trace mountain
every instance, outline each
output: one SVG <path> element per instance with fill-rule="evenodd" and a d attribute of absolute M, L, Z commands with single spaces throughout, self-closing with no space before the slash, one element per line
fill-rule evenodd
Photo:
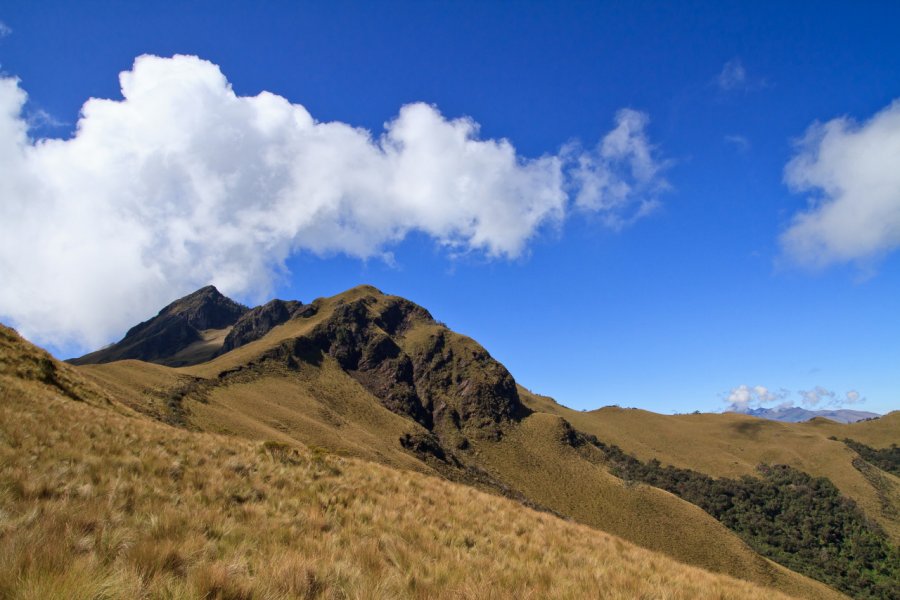
<path fill-rule="evenodd" d="M 809 410 L 798 407 L 788 408 L 759 408 L 749 410 L 746 414 L 756 417 L 779 421 L 795 423 L 804 422 L 818 417 L 828 419 L 840 423 L 852 423 L 868 419 L 878 418 L 880 414 L 869 412 L 845 409 L 829 410 Z"/>
<path fill-rule="evenodd" d="M 601 444 L 558 415 L 539 409 L 537 397 L 517 385 L 510 372 L 474 340 L 449 330 L 422 307 L 368 286 L 361 286 L 329 298 L 318 298 L 264 333 L 243 340 L 207 361 L 175 369 L 144 362 L 124 361 L 82 367 L 81 372 L 137 411 L 182 428 L 226 434 L 245 439 L 302 445 L 410 471 L 439 476 L 580 522 L 692 565 L 751 581 L 795 596 L 828 597 L 828 589 L 760 556 L 742 537 L 696 505 L 652 485 L 634 485 L 610 472 L 610 459 Z"/>
<path fill-rule="evenodd" d="M 562 598 L 590 597 L 777 600 L 788 597 L 774 590 L 685 565 L 589 527 L 526 508 L 520 503 L 412 470 L 400 470 L 295 443 L 261 440 L 172 427 L 123 405 L 120 390 L 97 384 L 79 368 L 59 362 L 0 324 L 0 487 L 3 499 L 0 545 L 0 598 L 217 598 L 221 599 L 370 597 L 401 598 L 521 597 Z M 137 367 L 138 377 L 190 381 L 162 366 L 129 360 L 118 365 Z M 807 597 L 838 597 L 826 588 L 809 583 Z"/>
<path fill-rule="evenodd" d="M 231 329 L 249 309 L 224 296 L 213 286 L 207 286 L 168 305 L 154 317 L 131 328 L 122 340 L 105 348 L 68 361 L 75 365 L 107 363 L 119 360 L 134 359 L 175 366 L 202 362 L 211 358 L 221 347 Z"/>

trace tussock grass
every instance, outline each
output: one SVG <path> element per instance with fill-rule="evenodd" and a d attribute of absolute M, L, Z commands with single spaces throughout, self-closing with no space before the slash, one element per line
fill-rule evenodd
<path fill-rule="evenodd" d="M 270 599 L 313 598 L 783 598 L 771 590 L 681 564 L 602 533 L 445 480 L 307 449 L 282 442 L 255 442 L 173 428 L 136 414 L 130 415 L 70 399 L 46 383 L 0 375 L 0 599 L 123 598 Z"/>
<path fill-rule="evenodd" d="M 419 472 L 433 473 L 439 468 L 404 450 L 398 440 L 406 433 L 427 431 L 410 419 L 393 413 L 330 356 L 314 362 L 300 362 L 288 371 L 270 363 L 256 370 L 246 369 L 242 377 L 219 378 L 220 374 L 258 361 L 260 354 L 289 338 L 307 334 L 343 303 L 368 297 L 374 311 L 392 299 L 363 286 L 332 298 L 316 300 L 317 312 L 310 318 L 295 319 L 273 329 L 268 335 L 204 364 L 174 370 L 132 361 L 84 367 L 82 371 L 125 398 L 131 404 L 157 416 L 165 412 L 156 398 L 185 377 L 199 377 L 218 382 L 200 398 L 186 396 L 182 404 L 188 427 L 254 440 L 319 446 L 340 454 Z M 626 487 L 597 460 L 590 460 L 563 442 L 558 418 L 538 412 L 517 425 L 510 425 L 501 442 L 471 437 L 465 447 L 448 444 L 466 463 L 539 505 L 682 562 L 763 585 L 794 595 L 816 599 L 828 597 L 832 590 L 761 558 L 738 537 L 702 510 L 672 495 L 647 486 Z M 420 353 L 434 335 L 447 333 L 444 351 L 462 357 L 484 352 L 474 340 L 453 333 L 427 319 L 418 319 L 396 336 L 396 341 L 411 357 Z M 483 376 L 474 368 L 453 375 L 460 384 Z M 448 395 L 458 389 L 448 384 Z"/>

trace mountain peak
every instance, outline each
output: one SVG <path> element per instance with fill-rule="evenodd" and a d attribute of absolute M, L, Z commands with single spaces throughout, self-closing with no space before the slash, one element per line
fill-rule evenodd
<path fill-rule="evenodd" d="M 121 340 L 113 345 L 69 361 L 74 364 L 95 364 L 127 359 L 135 359 L 175 366 L 209 358 L 213 355 L 219 346 L 207 343 L 217 336 L 208 332 L 223 331 L 222 336 L 250 309 L 221 294 L 214 285 L 208 285 L 170 303 L 154 317 L 131 328 Z M 192 352 L 190 358 L 178 357 L 192 346 L 197 352 Z"/>
<path fill-rule="evenodd" d="M 240 304 L 221 294 L 215 286 L 208 285 L 171 303 L 161 310 L 158 316 L 173 315 L 184 317 L 191 326 L 199 330 L 220 329 L 233 325 L 249 308 Z M 140 326 L 139 325 L 128 332 L 129 334 Z"/>

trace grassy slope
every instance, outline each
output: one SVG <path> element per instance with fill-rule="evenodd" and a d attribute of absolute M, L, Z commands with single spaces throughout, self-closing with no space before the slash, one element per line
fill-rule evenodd
<path fill-rule="evenodd" d="M 609 598 L 778 598 L 774 591 L 688 567 L 598 531 L 524 508 L 519 504 L 434 477 L 294 447 L 184 430 L 159 423 L 118 404 L 75 370 L 53 363 L 70 394 L 44 377 L 48 357 L 0 327 L 0 598 L 318 598 L 322 597 L 411 598 L 527 598 L 603 596 Z"/>
<path fill-rule="evenodd" d="M 605 442 L 617 445 L 642 460 L 656 458 L 665 464 L 692 469 L 718 477 L 756 476 L 756 466 L 761 463 L 786 464 L 813 475 L 828 477 L 843 494 L 855 500 L 867 514 L 878 521 L 895 542 L 900 541 L 900 497 L 884 497 L 852 463 L 857 454 L 839 441 L 830 440 L 829 436 L 857 438 L 884 446 L 889 445 L 889 440 L 900 441 L 900 419 L 893 413 L 882 420 L 844 426 L 833 422 L 804 424 L 784 423 L 735 414 L 662 415 L 641 410 L 610 407 L 588 412 L 575 411 L 559 405 L 551 399 L 525 392 L 521 397 L 531 408 L 564 417 L 578 430 L 593 434 Z M 900 489 L 900 479 L 885 473 L 893 488 Z"/>
<path fill-rule="evenodd" d="M 543 506 L 688 563 L 777 588 L 791 594 L 815 598 L 828 596 L 820 585 L 761 558 L 732 533 L 700 509 L 669 494 L 646 486 L 626 488 L 622 482 L 569 448 L 560 446 L 554 419 L 534 414 L 501 443 L 472 440 L 472 448 L 465 453 L 466 460 Z M 321 367 L 306 365 L 292 374 L 269 373 L 255 380 L 212 389 L 204 402 L 186 401 L 191 426 L 208 431 L 231 433 L 258 440 L 293 440 L 385 464 L 427 472 L 427 466 L 402 450 L 397 440 L 402 432 L 421 430 L 420 426 L 387 410 L 351 377 L 326 358 Z M 284 339 L 310 332 L 339 301 L 349 301 L 374 292 L 363 286 L 336 297 L 319 301 L 320 310 L 314 318 L 287 322 L 262 339 L 201 365 L 179 369 L 170 373 L 213 378 L 221 372 L 246 363 Z M 86 372 L 107 380 L 130 381 L 139 396 L 144 372 L 133 378 L 127 372 L 138 365 L 111 364 L 85 367 Z M 419 323 L 398 342 L 411 353 L 436 326 Z M 460 353 L 476 342 L 462 336 L 454 336 L 452 343 Z"/>
<path fill-rule="evenodd" d="M 232 328 L 231 326 L 221 329 L 208 329 L 200 332 L 201 339 L 178 352 L 169 359 L 166 364 L 171 364 L 175 365 L 210 360 L 221 347 L 226 337 Z"/>
<path fill-rule="evenodd" d="M 849 438 L 875 448 L 885 448 L 893 444 L 900 444 L 900 409 L 887 414 L 878 419 L 850 424 L 840 424 L 824 419 L 816 419 L 799 425 L 803 428 L 830 436 L 834 436 L 840 439 Z"/>

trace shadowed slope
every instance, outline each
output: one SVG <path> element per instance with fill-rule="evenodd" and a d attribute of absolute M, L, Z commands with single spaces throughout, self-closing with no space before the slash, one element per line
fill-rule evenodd
<path fill-rule="evenodd" d="M 154 317 L 131 328 L 122 340 L 110 346 L 69 361 L 77 365 L 105 363 L 126 359 L 135 359 L 174 366 L 202 362 L 213 357 L 222 345 L 228 330 L 248 309 L 224 296 L 213 286 L 207 286 L 166 306 Z"/>

